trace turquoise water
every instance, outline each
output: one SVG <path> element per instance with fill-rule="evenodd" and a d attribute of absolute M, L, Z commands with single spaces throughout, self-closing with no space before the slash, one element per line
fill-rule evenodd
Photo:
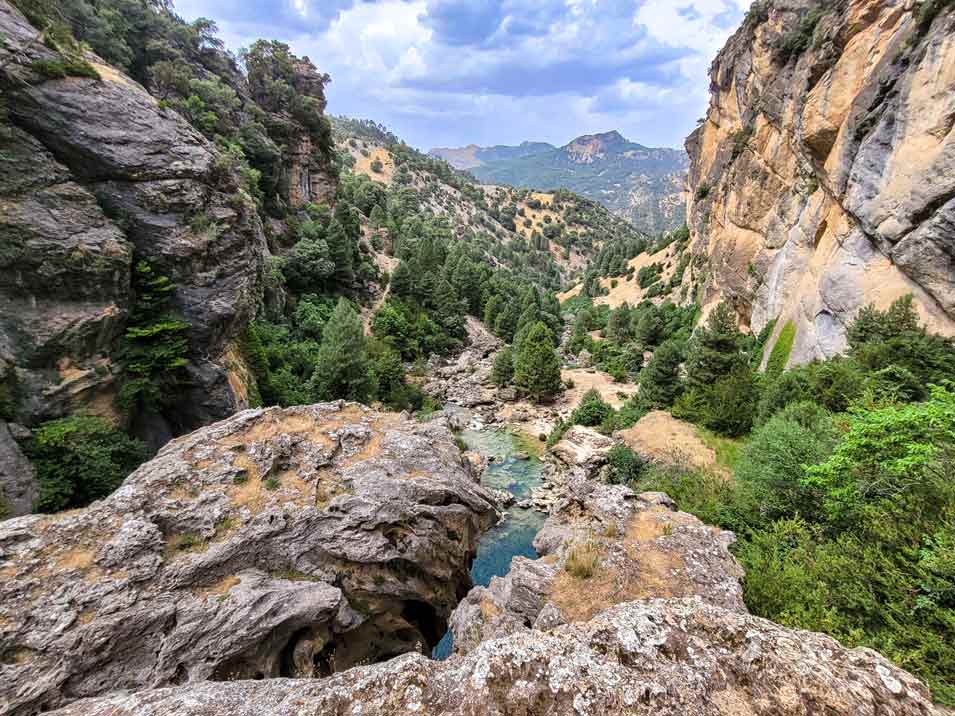
<path fill-rule="evenodd" d="M 533 540 L 545 520 L 545 515 L 537 511 L 512 507 L 507 509 L 508 516 L 499 524 L 484 534 L 479 544 L 477 553 L 470 572 L 475 585 L 487 586 L 493 576 L 502 576 L 508 572 L 512 558 L 519 555 L 533 559 L 538 556 L 533 547 Z M 513 455 L 523 451 L 520 442 L 508 433 L 500 431 L 464 431 L 460 436 L 471 450 L 497 458 L 488 466 L 481 483 L 487 487 L 510 491 L 519 501 L 530 496 L 531 490 L 541 483 L 543 464 L 533 456 L 527 460 L 516 460 Z M 450 655 L 453 644 L 450 630 L 433 650 L 434 659 L 445 659 Z"/>

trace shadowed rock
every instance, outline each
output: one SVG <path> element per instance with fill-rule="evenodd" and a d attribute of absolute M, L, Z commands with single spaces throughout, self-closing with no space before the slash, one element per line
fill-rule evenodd
<path fill-rule="evenodd" d="M 282 680 L 221 684 L 207 683 L 76 703 L 56 716 L 298 716 L 305 714 L 340 714 L 350 716 L 393 716 L 416 713 L 431 716 L 498 716 L 502 714 L 549 716 L 809 716 L 813 714 L 931 716 L 932 708 L 926 686 L 873 651 L 842 648 L 835 640 L 818 634 L 789 630 L 755 617 L 693 599 L 653 600 L 619 605 L 582 624 L 565 625 L 548 632 L 532 631 L 486 642 L 469 655 L 438 663 L 419 655 L 407 655 L 383 664 L 353 669 L 322 681 Z"/>

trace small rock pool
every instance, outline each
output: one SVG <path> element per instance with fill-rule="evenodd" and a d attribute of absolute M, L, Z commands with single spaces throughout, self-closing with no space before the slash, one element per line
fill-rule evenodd
<path fill-rule="evenodd" d="M 518 501 L 530 497 L 531 490 L 542 483 L 543 463 L 533 455 L 526 459 L 519 459 L 515 456 L 528 454 L 527 446 L 519 438 L 504 431 L 487 429 L 479 431 L 464 431 L 459 436 L 471 450 L 493 458 L 482 478 L 482 484 L 487 487 L 511 492 Z M 507 573 L 513 556 L 524 556 L 532 559 L 538 557 L 532 543 L 547 516 L 535 510 L 512 506 L 507 509 L 505 519 L 482 536 L 470 573 L 475 585 L 487 586 L 493 576 L 502 576 Z M 453 644 L 450 630 L 432 652 L 433 658 L 441 660 L 450 656 Z"/>

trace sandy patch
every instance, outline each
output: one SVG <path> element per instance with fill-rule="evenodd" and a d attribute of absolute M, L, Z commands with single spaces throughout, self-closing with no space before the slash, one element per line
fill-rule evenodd
<path fill-rule="evenodd" d="M 699 435 L 695 426 L 675 418 L 666 411 L 655 411 L 648 414 L 633 427 L 616 433 L 629 447 L 639 454 L 658 462 L 670 462 L 684 460 L 699 468 L 716 471 L 725 474 L 726 470 L 718 464 L 716 452 L 706 445 Z"/>

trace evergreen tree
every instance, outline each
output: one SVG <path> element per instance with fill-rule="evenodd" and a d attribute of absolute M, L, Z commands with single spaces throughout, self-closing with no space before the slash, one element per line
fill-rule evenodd
<path fill-rule="evenodd" d="M 465 325 L 466 321 L 465 317 L 466 305 L 459 297 L 453 286 L 447 280 L 441 279 L 437 286 L 434 298 L 435 312 L 435 317 L 438 323 L 444 328 L 448 335 L 454 338 L 463 338 L 466 333 Z"/>
<path fill-rule="evenodd" d="M 501 295 L 494 293 L 487 302 L 484 310 L 483 321 L 490 331 L 494 331 L 498 316 L 503 308 L 504 303 Z"/>
<path fill-rule="evenodd" d="M 635 332 L 635 339 L 645 348 L 651 348 L 659 344 L 660 339 L 664 334 L 664 325 L 662 316 L 652 305 L 641 313 L 636 323 Z"/>
<path fill-rule="evenodd" d="M 334 266 L 333 278 L 340 285 L 346 287 L 353 285 L 355 277 L 354 270 L 354 260 L 351 240 L 336 215 L 329 224 L 326 234 L 326 242 L 328 246 L 329 256 Z"/>
<path fill-rule="evenodd" d="M 513 300 L 504 304 L 501 311 L 497 316 L 493 328 L 495 334 L 507 341 L 513 341 L 517 323 L 520 317 L 517 306 Z"/>
<path fill-rule="evenodd" d="M 382 228 L 386 226 L 387 220 L 387 216 L 385 211 L 380 204 L 375 204 L 372 209 L 369 218 L 370 225 L 374 228 Z"/>
<path fill-rule="evenodd" d="M 619 343 L 624 343 L 629 341 L 632 336 L 630 331 L 631 313 L 630 308 L 626 302 L 617 309 L 610 312 L 606 332 L 607 337 Z"/>
<path fill-rule="evenodd" d="M 121 350 L 126 375 L 126 379 L 119 393 L 119 404 L 128 409 L 158 411 L 167 405 L 180 391 L 187 378 L 184 368 L 187 363 L 189 323 L 175 316 L 171 302 L 176 286 L 169 278 L 156 272 L 148 262 L 140 260 L 135 264 L 133 275 L 136 297 L 123 338 Z"/>
<path fill-rule="evenodd" d="M 687 382 L 690 387 L 705 390 L 747 363 L 743 348 L 745 338 L 737 327 L 735 313 L 728 303 L 722 302 L 710 315 L 706 324 L 693 339 L 687 362 Z"/>
<path fill-rule="evenodd" d="M 292 247 L 284 264 L 284 273 L 291 288 L 299 291 L 320 290 L 336 271 L 336 265 L 331 256 L 327 242 L 320 238 L 301 239 Z"/>
<path fill-rule="evenodd" d="M 406 261 L 401 261 L 392 274 L 390 282 L 390 287 L 391 293 L 397 296 L 406 297 L 412 296 L 415 291 L 415 277 L 412 270 Z"/>
<path fill-rule="evenodd" d="M 512 382 L 514 375 L 514 359 L 513 350 L 509 345 L 498 352 L 495 358 L 492 371 L 492 381 L 499 386 L 504 386 L 508 385 Z"/>
<path fill-rule="evenodd" d="M 649 362 L 640 375 L 639 396 L 641 405 L 651 409 L 668 408 L 682 394 L 682 386 L 680 378 L 680 365 L 683 359 L 683 350 L 681 344 L 672 340 L 666 341 L 657 348 Z"/>
<path fill-rule="evenodd" d="M 310 386 L 314 395 L 321 399 L 344 399 L 365 402 L 370 398 L 374 386 L 370 376 L 370 364 L 367 354 L 362 319 L 346 299 L 341 298 L 324 328 L 322 340 Z"/>
<path fill-rule="evenodd" d="M 553 343 L 553 335 L 543 322 L 539 322 L 532 327 L 522 345 L 515 362 L 514 383 L 537 402 L 552 399 L 562 391 L 560 365 Z"/>

